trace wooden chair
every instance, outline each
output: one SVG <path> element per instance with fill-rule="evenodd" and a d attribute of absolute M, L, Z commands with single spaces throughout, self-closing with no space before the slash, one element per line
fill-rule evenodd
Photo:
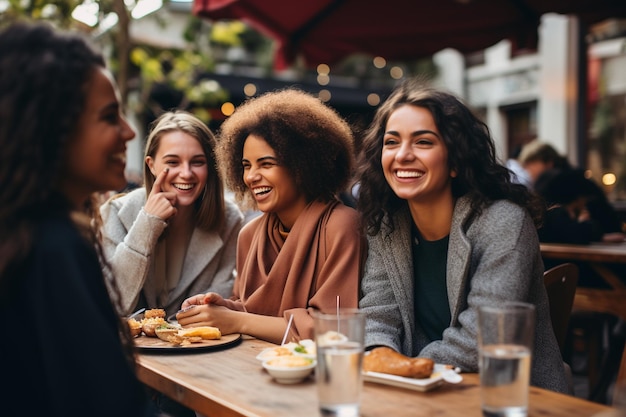
<path fill-rule="evenodd" d="M 563 355 L 570 316 L 574 302 L 579 273 L 577 266 L 571 263 L 565 263 L 556 266 L 544 272 L 544 282 L 548 295 L 552 325 L 560 349 Z"/>

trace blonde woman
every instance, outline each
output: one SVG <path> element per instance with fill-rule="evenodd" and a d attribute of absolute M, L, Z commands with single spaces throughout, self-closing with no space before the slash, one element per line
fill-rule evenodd
<path fill-rule="evenodd" d="M 222 180 L 217 170 L 214 152 L 215 140 L 213 134 L 203 122 L 186 111 L 167 112 L 155 121 L 146 143 L 144 173 L 144 187 L 111 199 L 101 207 L 103 245 L 108 262 L 112 265 L 122 296 L 122 315 L 141 307 L 165 309 L 168 316 L 177 312 L 184 299 L 199 292 L 213 291 L 224 296 L 231 295 L 234 278 L 236 240 L 243 223 L 243 217 L 236 205 L 224 199 Z"/>

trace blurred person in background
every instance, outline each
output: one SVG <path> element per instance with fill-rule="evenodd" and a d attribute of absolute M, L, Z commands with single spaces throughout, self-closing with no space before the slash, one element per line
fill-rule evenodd
<path fill-rule="evenodd" d="M 105 286 L 105 276 L 111 283 L 113 302 L 119 302 L 119 294 L 107 268 L 104 274 L 100 263 L 101 251 L 91 225 L 90 198 L 94 192 L 123 188 L 126 143 L 136 135 L 123 116 L 115 84 L 101 56 L 80 35 L 58 32 L 45 24 L 14 23 L 0 33 L 0 184 L 0 314 L 21 329 L 14 337 L 6 335 L 0 349 L 3 365 L 3 399 L 0 403 L 0 415 L 93 416 L 141 416 L 153 414 L 142 386 L 135 376 L 133 347 L 128 328 L 119 317 Z"/>
<path fill-rule="evenodd" d="M 594 194 L 594 188 L 586 178 L 581 170 L 570 169 L 564 170 L 551 169 L 543 173 L 535 183 L 535 190 L 544 200 L 546 204 L 546 212 L 542 225 L 538 230 L 540 241 L 545 242 L 557 242 L 562 243 L 585 244 L 595 241 L 601 241 L 603 236 L 601 225 L 591 217 L 587 207 L 588 203 Z"/>
<path fill-rule="evenodd" d="M 522 146 L 518 158 L 519 163 L 526 172 L 530 181 L 530 187 L 534 189 L 534 184 L 542 173 L 551 169 L 570 169 L 571 166 L 567 159 L 559 154 L 557 150 L 549 144 L 536 139 Z"/>
<path fill-rule="evenodd" d="M 532 182 L 532 187 L 536 192 L 539 185 L 543 197 L 552 198 L 550 188 L 554 188 L 555 192 L 560 192 L 558 188 L 562 188 L 561 193 L 584 192 L 584 210 L 580 209 L 580 213 L 595 224 L 595 228 L 599 230 L 600 236 L 595 232 L 582 240 L 591 241 L 620 242 L 626 238 L 626 234 L 623 233 L 622 224 L 616 211 L 612 206 L 602 188 L 593 180 L 585 177 L 583 171 L 572 166 L 564 156 L 560 155 L 550 144 L 536 140 L 527 144 L 523 147 L 519 158 L 522 165 L 529 174 Z M 567 239 L 553 239 L 557 235 L 552 234 L 551 241 L 560 241 L 564 243 L 578 243 Z M 575 181 L 579 190 L 575 190 L 565 184 L 569 180 Z M 550 184 L 557 180 L 559 185 L 554 187 Z M 553 206 L 554 201 L 547 201 L 547 206 Z M 571 173 L 564 173 L 571 170 L 579 172 Z M 573 203 L 573 198 L 567 203 Z"/>
<path fill-rule="evenodd" d="M 519 157 L 522 147 L 517 145 L 511 152 L 509 157 L 506 162 L 506 166 L 511 172 L 511 182 L 523 185 L 530 189 L 532 185 L 529 173 L 523 167 L 519 161 Z"/>
<path fill-rule="evenodd" d="M 311 95 L 296 89 L 287 89 L 251 99 L 238 108 L 221 126 L 218 153 L 225 180 L 243 206 L 253 206 L 264 214 L 249 222 L 240 232 L 237 254 L 237 275 L 233 296 L 228 299 L 213 293 L 199 294 L 185 301 L 177 318 L 181 325 L 207 325 L 219 327 L 224 333 L 243 333 L 275 343 L 280 343 L 293 316 L 290 332 L 298 340 L 313 337 L 312 310 L 335 311 L 338 296 L 342 307 L 357 307 L 359 283 L 365 252 L 365 244 L 359 225 L 358 212 L 340 202 L 339 194 L 348 185 L 354 164 L 353 137 L 350 127 L 336 112 Z"/>

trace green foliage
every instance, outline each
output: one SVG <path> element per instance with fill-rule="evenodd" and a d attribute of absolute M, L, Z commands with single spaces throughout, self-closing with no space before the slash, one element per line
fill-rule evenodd
<path fill-rule="evenodd" d="M 165 85 L 174 90 L 182 93 L 183 98 L 178 107 L 192 112 L 206 122 L 211 119 L 207 108 L 217 107 L 229 98 L 228 92 L 221 87 L 219 83 L 213 80 L 202 80 L 202 75 L 212 71 L 214 63 L 209 56 L 192 49 L 179 50 L 171 49 L 162 49 L 146 46 L 136 46 L 131 52 L 130 60 L 138 68 L 140 73 L 142 98 L 139 105 L 143 106 L 145 102 L 156 111 L 159 103 L 150 103 L 150 93 L 155 84 Z M 136 108 L 136 112 L 143 112 L 143 108 Z"/>
<path fill-rule="evenodd" d="M 6 25 L 14 21 L 21 20 L 44 20 L 49 21 L 59 27 L 66 28 L 76 27 L 76 22 L 72 19 L 71 14 L 75 7 L 83 2 L 80 0 L 6 0 L 5 10 L 0 10 L 0 25 Z"/>

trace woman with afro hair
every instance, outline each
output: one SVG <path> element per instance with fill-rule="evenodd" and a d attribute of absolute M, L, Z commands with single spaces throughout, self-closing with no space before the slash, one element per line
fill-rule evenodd
<path fill-rule="evenodd" d="M 226 300 L 214 293 L 200 294 L 187 299 L 177 317 L 180 325 L 212 325 L 220 328 L 223 333 L 243 333 L 279 344 L 293 315 L 291 333 L 296 339 L 313 338 L 313 322 L 310 312 L 314 310 L 329 312 L 336 308 L 338 296 L 341 307 L 357 307 L 359 282 L 366 249 L 358 214 L 355 210 L 341 203 L 338 196 L 345 188 L 351 178 L 354 148 L 351 129 L 339 115 L 310 94 L 292 88 L 286 90 L 268 93 L 244 103 L 222 125 L 219 137 L 218 158 L 226 183 L 244 209 L 251 206 L 264 213 L 244 226 L 239 236 L 237 252 L 237 274 L 232 297 Z"/>

